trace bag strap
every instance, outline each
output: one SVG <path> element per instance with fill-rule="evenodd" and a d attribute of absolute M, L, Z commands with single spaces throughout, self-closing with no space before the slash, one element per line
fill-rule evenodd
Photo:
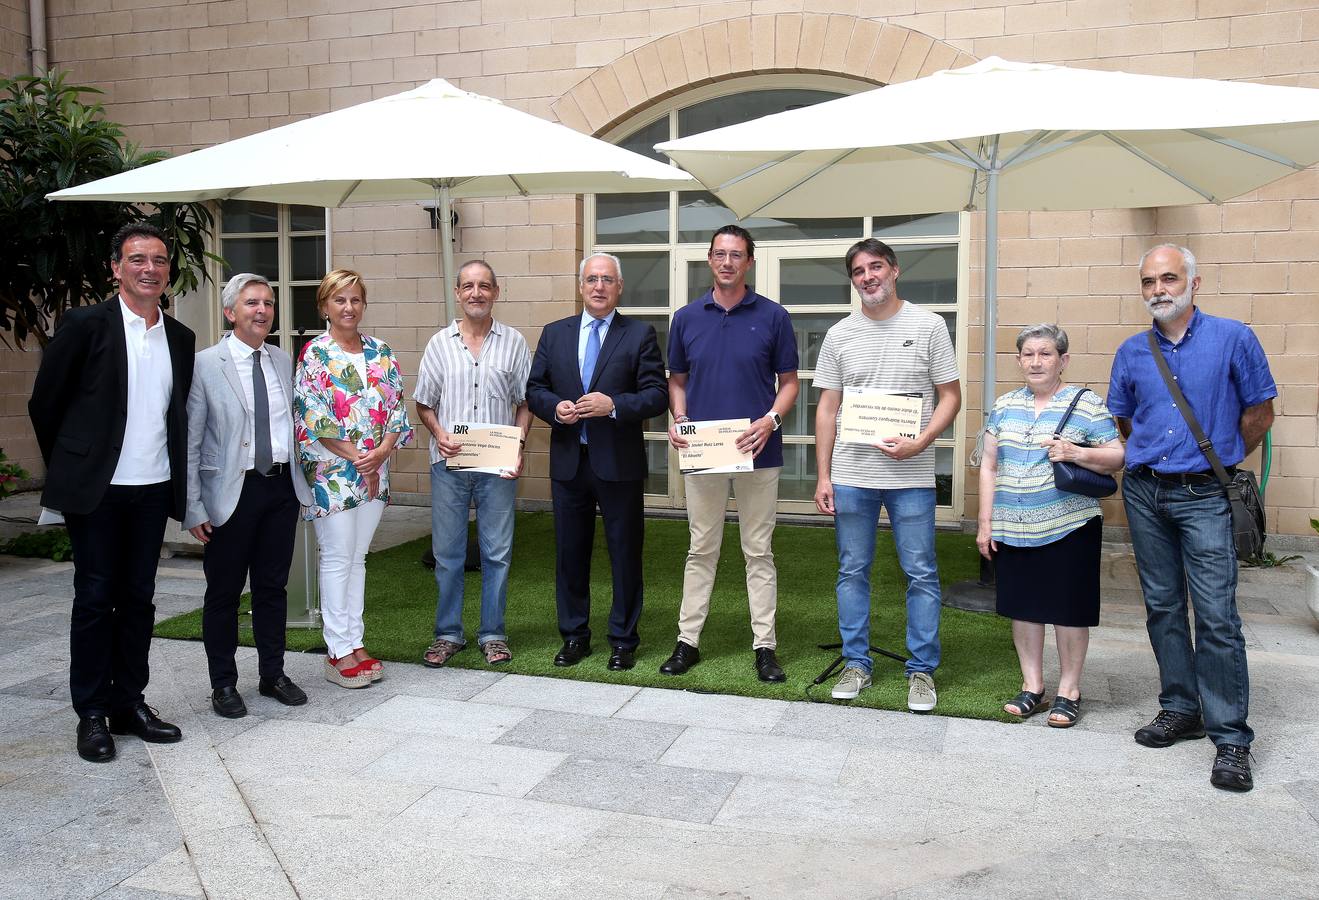
<path fill-rule="evenodd" d="M 1230 486 L 1231 479 L 1214 449 L 1211 442 L 1205 434 L 1183 393 L 1172 375 L 1167 362 L 1158 344 L 1153 328 L 1146 334 L 1150 349 L 1160 373 L 1179 410 L 1197 442 L 1199 448 L 1208 460 L 1215 475 L 1225 490 Z"/>
<path fill-rule="evenodd" d="M 1064 414 L 1059 421 L 1055 429 L 1054 439 L 1062 439 L 1062 434 L 1066 424 L 1079 402 L 1083 395 L 1087 392 L 1087 388 L 1082 387 L 1077 392 Z"/>

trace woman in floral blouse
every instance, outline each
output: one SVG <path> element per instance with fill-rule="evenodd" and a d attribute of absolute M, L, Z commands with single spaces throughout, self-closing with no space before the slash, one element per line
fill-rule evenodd
<path fill-rule="evenodd" d="M 305 516 L 313 521 L 319 544 L 319 573 L 324 637 L 328 650 L 325 678 L 346 688 L 364 687 L 382 676 L 382 664 L 367 653 L 363 645 L 365 555 L 388 500 L 388 462 L 396 447 L 406 444 L 414 434 L 406 413 L 401 372 L 389 346 L 359 331 L 366 306 L 366 286 L 358 273 L 340 268 L 326 275 L 317 292 L 317 310 L 327 320 L 328 330 L 307 344 L 300 358 L 293 389 L 300 462 L 315 497 Z"/>

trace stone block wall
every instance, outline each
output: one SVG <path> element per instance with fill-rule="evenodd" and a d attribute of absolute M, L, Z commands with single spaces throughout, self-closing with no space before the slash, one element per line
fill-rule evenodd
<path fill-rule="evenodd" d="M 468 0 L 400 5 L 391 0 L 49 0 L 50 61 L 105 89 L 108 112 L 144 145 L 183 152 L 405 89 L 436 76 L 586 132 L 599 132 L 664 98 L 729 75 L 825 71 L 876 84 L 901 81 L 991 55 L 1137 72 L 1319 87 L 1319 2 L 1280 0 L 781 0 L 695 3 L 678 0 Z M 1112 353 L 1123 337 L 1147 325 L 1134 276 L 1139 255 L 1151 244 L 1168 240 L 1188 243 L 1200 257 L 1204 309 L 1252 322 L 1270 355 L 1280 387 L 1269 505 L 1272 529 L 1307 535 L 1319 478 L 1319 438 L 1316 434 L 1319 360 L 1319 175 L 1313 168 L 1227 204 L 1144 210 L 1002 214 L 1000 226 L 999 392 L 1016 383 L 1011 343 L 1020 326 L 1052 318 L 1068 328 L 1073 342 L 1072 378 L 1104 392 Z M 459 202 L 456 259 L 485 255 L 497 267 L 505 290 L 498 313 L 534 342 L 543 323 L 576 310 L 574 267 L 582 249 L 581 202 L 574 198 Z M 367 326 L 399 349 L 405 370 L 415 372 L 421 349 L 443 318 L 436 238 L 419 203 L 334 211 L 333 263 L 361 269 L 372 287 Z M 973 216 L 966 400 L 972 434 L 982 410 L 982 217 Z M 524 496 L 547 497 L 545 429 L 535 430 Z M 398 468 L 397 490 L 425 492 L 425 455 L 421 448 L 404 452 Z M 0 0 L 0 66 L 27 16 L 16 0 Z M 5 395 L 27 390 L 6 360 Z M 976 516 L 975 477 L 970 472 L 964 518 Z"/>

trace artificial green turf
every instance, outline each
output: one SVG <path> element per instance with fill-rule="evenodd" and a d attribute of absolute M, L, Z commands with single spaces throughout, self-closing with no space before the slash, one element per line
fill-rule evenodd
<path fill-rule="evenodd" d="M 803 699 L 811 682 L 837 654 L 816 645 L 838 641 L 834 587 L 838 561 L 833 528 L 779 525 L 774 534 L 774 550 L 778 573 L 777 654 L 789 677 L 785 684 L 769 685 L 756 679 L 742 558 L 736 526 L 727 526 L 708 620 L 701 638 L 701 662 L 683 677 L 665 677 L 656 671 L 674 647 L 688 532 L 685 520 L 647 520 L 644 562 L 645 599 L 636 669 L 623 673 L 608 672 L 607 620 L 612 581 L 600 526 L 592 566 L 592 606 L 593 655 L 573 668 L 556 668 L 551 661 L 561 644 L 555 616 L 553 522 L 549 513 L 518 513 L 505 621 L 514 658 L 498 670 L 526 674 L 781 699 Z M 1008 720 L 1000 705 L 1019 690 L 1020 676 L 1007 619 L 944 608 L 941 622 L 942 663 L 937 673 L 938 714 Z M 419 563 L 429 537 L 368 555 L 364 641 L 372 654 L 383 660 L 418 662 L 432 638 L 436 591 L 433 573 Z M 871 644 L 905 654 L 905 579 L 897 563 L 890 531 L 880 531 L 872 579 Z M 875 683 L 850 704 L 905 711 L 907 687 L 901 664 L 884 657 L 875 657 Z M 942 583 L 973 580 L 979 569 L 973 536 L 941 532 L 936 537 Z M 479 614 L 480 575 L 467 573 L 464 618 L 470 645 L 451 660 L 449 666 L 489 669 L 474 640 Z M 159 623 L 155 633 L 161 637 L 199 639 L 200 610 Z M 289 650 L 323 648 L 320 631 L 289 630 Z M 828 700 L 832 680 L 811 690 L 811 699 Z M 242 640 L 250 645 L 250 631 L 242 631 Z"/>

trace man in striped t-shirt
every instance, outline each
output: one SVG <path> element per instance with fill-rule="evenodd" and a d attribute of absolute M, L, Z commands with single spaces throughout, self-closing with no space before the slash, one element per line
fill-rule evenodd
<path fill-rule="evenodd" d="M 869 655 L 870 575 L 880 508 L 888 509 L 900 565 L 907 577 L 908 708 L 918 711 L 933 710 L 937 699 L 932 674 L 941 659 L 938 633 L 941 598 L 934 541 L 935 477 L 934 440 L 953 422 L 962 402 L 955 353 L 943 318 L 897 297 L 896 280 L 900 272 L 895 254 L 889 246 L 870 237 L 849 249 L 844 266 L 862 301 L 861 309 L 829 328 L 821 349 L 813 382 L 820 391 L 816 420 L 817 486 L 814 501 L 821 512 L 835 517 L 840 566 L 837 587 L 839 627 L 846 664 L 832 697 L 850 700 L 871 683 L 872 662 Z M 873 444 L 836 441 L 845 388 L 869 389 L 921 398 L 920 430 L 914 437 L 888 436 Z"/>
<path fill-rule="evenodd" d="M 468 509 L 475 502 L 482 577 L 481 611 L 477 639 L 489 664 L 511 660 L 504 621 L 513 534 L 516 481 L 523 462 L 520 453 L 515 470 L 496 474 L 447 468 L 445 460 L 457 456 L 462 446 L 453 433 L 454 424 L 513 425 L 519 427 L 523 446 L 532 420 L 524 392 L 531 364 L 528 346 L 518 331 L 493 319 L 493 308 L 499 296 L 497 277 L 488 263 L 476 259 L 461 266 L 454 289 L 462 315 L 430 339 L 421 361 L 414 396 L 421 421 L 431 433 L 430 456 L 432 503 L 432 539 L 438 595 L 433 641 L 422 657 L 426 666 L 439 667 L 465 646 L 462 621 Z"/>

